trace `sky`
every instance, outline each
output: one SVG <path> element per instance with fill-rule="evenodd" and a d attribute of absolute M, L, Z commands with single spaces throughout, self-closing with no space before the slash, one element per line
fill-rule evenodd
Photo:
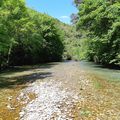
<path fill-rule="evenodd" d="M 73 0 L 26 0 L 26 2 L 27 6 L 36 10 L 42 13 L 46 13 L 55 18 L 56 18 L 65 23 L 70 24 L 70 15 L 73 13 L 77 13 L 77 10 L 73 4 Z"/>

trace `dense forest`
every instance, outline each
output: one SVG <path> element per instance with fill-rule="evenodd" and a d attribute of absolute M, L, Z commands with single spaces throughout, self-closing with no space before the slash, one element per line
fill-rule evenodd
<path fill-rule="evenodd" d="M 78 14 L 72 16 L 73 25 L 69 25 L 65 24 L 54 18 L 53 18 L 46 14 L 42 14 L 25 6 L 25 2 L 22 0 L 13 1 L 15 0 L 1 0 L 0 3 L 0 68 L 8 67 L 8 66 L 32 64 L 38 64 L 44 62 L 48 62 L 59 61 L 63 59 L 71 59 L 78 60 L 85 59 L 97 62 L 98 63 L 107 64 L 120 65 L 120 1 L 118 0 L 77 0 L 74 1 L 76 6 L 78 9 Z"/>
<path fill-rule="evenodd" d="M 73 18 L 73 22 L 75 18 L 76 24 L 76 29 L 82 33 L 82 37 L 80 41 L 81 47 L 81 58 L 90 60 L 94 61 L 98 63 L 107 64 L 120 65 L 120 0 L 75 0 L 75 4 L 79 11 L 77 15 Z"/>
<path fill-rule="evenodd" d="M 64 48 L 63 43 L 63 36 L 58 27 L 56 23 L 56 20 L 49 16 L 45 14 L 42 14 L 30 9 L 25 6 L 25 2 L 22 0 L 16 0 L 18 1 L 10 0 L 3 0 L 1 1 L 0 2 L 0 67 L 5 67 L 11 65 L 16 65 L 35 64 L 43 62 L 56 61 L 57 61 L 61 60 Z"/>
<path fill-rule="evenodd" d="M 76 31 L 76 27 L 72 25 L 73 26 L 65 24 L 61 22 L 57 22 L 59 27 L 63 32 L 64 40 L 63 39 L 64 50 L 62 58 L 65 60 L 67 59 L 68 60 L 72 60 L 70 59 L 74 60 L 78 60 L 82 59 L 80 57 L 80 41 L 81 33 L 78 31 Z"/>

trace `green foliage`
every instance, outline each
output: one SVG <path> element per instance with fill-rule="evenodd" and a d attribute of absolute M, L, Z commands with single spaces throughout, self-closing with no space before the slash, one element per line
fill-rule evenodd
<path fill-rule="evenodd" d="M 16 0 L 18 1 L 10 0 L 2 0 L 0 3 L 0 67 L 2 67 L 10 65 L 14 65 L 33 64 L 39 63 L 41 62 L 58 61 L 62 58 L 63 48 L 64 50 L 63 43 L 63 36 L 61 32 L 58 29 L 56 22 L 56 20 L 49 16 L 45 14 L 42 14 L 30 9 L 25 6 L 24 0 Z"/>
<path fill-rule="evenodd" d="M 120 1 L 118 0 L 113 0 L 115 1 L 109 0 L 87 0 L 83 0 L 79 5 L 78 10 L 79 8 L 79 14 L 78 12 L 79 18 L 79 20 L 77 24 L 77 29 L 80 30 L 84 31 L 87 33 L 83 35 L 85 36 L 85 39 L 81 39 L 81 51 L 83 51 L 82 56 L 90 60 L 95 60 L 93 61 L 98 62 L 104 64 L 113 64 L 120 65 Z"/>
<path fill-rule="evenodd" d="M 75 26 L 68 25 L 57 21 L 58 24 L 60 29 L 62 30 L 64 37 L 64 42 L 63 42 L 65 49 L 64 50 L 63 59 L 66 59 L 71 60 L 71 59 L 75 60 L 79 60 L 80 58 L 79 53 L 80 55 L 80 46 L 79 37 L 80 35 L 78 31 L 77 33 Z"/>

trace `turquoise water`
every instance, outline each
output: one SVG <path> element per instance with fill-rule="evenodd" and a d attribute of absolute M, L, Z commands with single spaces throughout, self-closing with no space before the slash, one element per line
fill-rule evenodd
<path fill-rule="evenodd" d="M 106 80 L 113 82 L 118 82 L 116 83 L 120 82 L 120 69 L 115 69 L 105 68 L 104 66 L 95 64 L 96 63 L 90 62 L 81 61 L 80 63 L 80 67 L 83 67 L 81 68 L 87 71 L 87 72 L 94 75 Z"/>

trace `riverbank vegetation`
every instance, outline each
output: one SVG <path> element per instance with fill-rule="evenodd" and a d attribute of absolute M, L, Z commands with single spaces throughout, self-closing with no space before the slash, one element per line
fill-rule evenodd
<path fill-rule="evenodd" d="M 85 59 L 99 63 L 103 64 L 107 64 L 120 65 L 120 6 L 120 1 L 118 0 L 110 1 L 112 0 L 103 1 L 105 0 L 96 0 L 98 1 L 90 0 L 75 0 L 75 4 L 78 9 L 78 14 L 73 14 L 72 19 L 73 25 L 68 25 L 46 14 L 42 14 L 25 6 L 25 2 L 22 0 L 15 1 L 13 0 L 1 0 L 0 3 L 0 68 L 4 68 L 10 66 L 20 65 L 33 64 L 37 64 L 45 62 L 50 62 L 59 61 L 63 59 L 69 59 L 78 60 Z"/>
<path fill-rule="evenodd" d="M 77 32 L 75 26 L 68 25 L 60 22 L 57 23 L 59 23 L 59 27 L 63 32 L 64 38 L 63 45 L 64 43 L 64 48 L 63 59 L 66 60 L 66 59 L 69 60 L 80 60 L 80 38 L 81 34 L 78 30 Z"/>
<path fill-rule="evenodd" d="M 21 0 L 16 1 L 12 0 L 2 0 L 0 3 L 0 67 L 2 68 L 11 65 L 18 65 L 33 64 L 37 64 L 43 62 L 57 61 L 61 60 L 63 52 L 64 47 L 62 41 L 63 43 L 63 36 L 58 27 L 55 19 L 45 14 L 42 14 L 35 11 L 26 7 L 24 2 Z"/>
<path fill-rule="evenodd" d="M 119 119 L 120 97 L 120 32 L 120 0 L 75 0 L 75 4 L 78 9 L 78 14 L 71 14 L 73 25 L 68 25 L 46 14 L 43 14 L 27 7 L 24 0 L 0 0 L 0 119 L 10 120 L 17 119 L 24 119 L 25 114 L 29 113 L 35 118 L 37 114 L 41 117 L 42 112 L 44 118 L 48 117 L 52 119 L 57 119 L 57 117 L 65 119 L 98 119 Z M 83 59 L 96 62 L 96 63 L 117 66 L 118 70 L 104 68 L 103 65 L 94 64 L 93 62 L 61 62 L 56 63 L 56 61 L 67 60 L 83 60 Z M 31 113 L 31 108 L 35 108 Z M 30 109 L 26 107 L 30 105 Z M 68 116 L 70 118 L 64 118 Z M 46 62 L 51 62 L 47 64 Z"/>
<path fill-rule="evenodd" d="M 77 20 L 76 27 L 79 32 L 80 30 L 82 34 L 83 33 L 82 37 L 80 41 L 81 47 L 81 56 L 79 57 L 86 59 L 97 62 L 97 63 L 108 64 L 119 65 L 120 67 L 120 0 L 79 0 L 75 0 L 76 7 L 77 7 L 79 11 L 77 15 Z"/>

